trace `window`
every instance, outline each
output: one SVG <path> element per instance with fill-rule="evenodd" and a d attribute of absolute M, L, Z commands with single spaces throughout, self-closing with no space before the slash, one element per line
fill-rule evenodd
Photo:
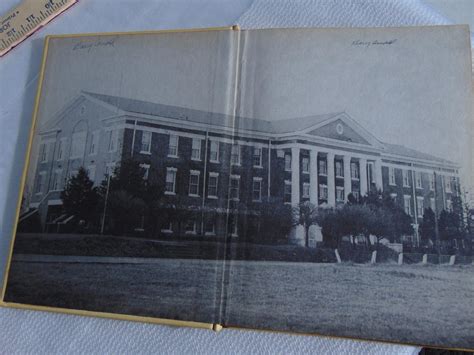
<path fill-rule="evenodd" d="M 302 160 L 302 172 L 305 173 L 309 173 L 309 170 L 310 166 L 309 168 L 310 162 L 309 157 L 303 157 Z"/>
<path fill-rule="evenodd" d="M 417 216 L 419 217 L 423 217 L 424 211 L 424 198 L 419 196 L 417 198 Z"/>
<path fill-rule="evenodd" d="M 91 141 L 89 149 L 89 155 L 93 155 L 97 154 L 98 150 L 99 138 L 99 131 L 95 131 L 91 133 Z"/>
<path fill-rule="evenodd" d="M 115 171 L 115 163 L 107 163 L 105 167 L 105 174 L 108 178 L 108 176 L 113 176 Z"/>
<path fill-rule="evenodd" d="M 72 159 L 79 158 L 83 157 L 85 149 L 87 132 L 85 131 L 81 131 L 83 132 L 77 132 L 73 133 L 72 137 L 71 150 L 71 157 Z"/>
<path fill-rule="evenodd" d="M 327 161 L 322 159 L 320 161 L 319 159 L 318 165 L 319 175 L 327 175 Z"/>
<path fill-rule="evenodd" d="M 421 172 L 415 172 L 415 185 L 417 189 L 421 189 L 422 187 L 422 177 Z"/>
<path fill-rule="evenodd" d="M 351 192 L 356 201 L 358 201 L 360 196 L 359 193 L 359 191 L 353 191 Z"/>
<path fill-rule="evenodd" d="M 262 148 L 256 147 L 254 147 L 253 150 L 253 166 L 256 167 L 262 167 Z"/>
<path fill-rule="evenodd" d="M 372 162 L 370 162 L 367 164 L 368 168 L 368 181 L 371 183 L 375 183 L 375 173 L 374 163 Z"/>
<path fill-rule="evenodd" d="M 237 217 L 234 217 L 230 222 L 230 232 L 232 237 L 237 237 L 238 235 L 238 228 Z"/>
<path fill-rule="evenodd" d="M 285 160 L 285 171 L 289 171 L 293 170 L 291 168 L 292 159 L 291 154 L 285 154 L 284 158 Z"/>
<path fill-rule="evenodd" d="M 217 198 L 218 178 L 219 174 L 217 173 L 211 173 L 213 172 L 209 173 L 208 190 L 208 197 L 211 198 Z"/>
<path fill-rule="evenodd" d="M 189 196 L 199 196 L 199 185 L 200 171 L 193 170 L 192 169 L 190 173 L 189 188 Z"/>
<path fill-rule="evenodd" d="M 196 234 L 196 221 L 192 219 L 190 220 L 188 220 L 185 226 L 185 234 Z"/>
<path fill-rule="evenodd" d="M 291 181 L 287 180 L 285 180 L 284 191 L 284 202 L 287 203 L 291 203 L 291 199 L 292 191 Z"/>
<path fill-rule="evenodd" d="M 219 162 L 219 142 L 217 141 L 211 141 L 210 144 L 210 161 L 213 162 Z"/>
<path fill-rule="evenodd" d="M 205 235 L 215 235 L 215 221 L 210 219 L 206 221 L 204 231 L 205 231 Z"/>
<path fill-rule="evenodd" d="M 328 198 L 328 189 L 327 185 L 321 184 L 319 186 L 319 198 L 323 200 L 327 200 Z"/>
<path fill-rule="evenodd" d="M 403 178 L 403 186 L 406 187 L 410 187 L 409 171 L 407 170 L 402 170 Z"/>
<path fill-rule="evenodd" d="M 163 228 L 161 230 L 162 233 L 172 233 L 173 231 L 173 226 L 171 222 L 166 222 L 168 223 L 164 223 Z"/>
<path fill-rule="evenodd" d="M 173 195 L 177 192 L 175 191 L 176 185 L 176 177 L 177 169 L 175 168 L 169 168 L 171 167 L 167 168 L 166 179 L 165 190 L 165 194 L 171 194 Z"/>
<path fill-rule="evenodd" d="M 342 161 L 335 161 L 336 178 L 337 177 L 344 177 L 343 165 Z"/>
<path fill-rule="evenodd" d="M 113 152 L 117 150 L 118 142 L 118 131 L 116 130 L 110 130 L 108 133 L 108 150 L 109 152 Z"/>
<path fill-rule="evenodd" d="M 445 177 L 445 191 L 449 193 L 452 192 L 451 179 L 449 177 Z"/>
<path fill-rule="evenodd" d="M 396 185 L 395 174 L 395 168 L 393 167 L 389 167 L 389 184 L 392 185 Z"/>
<path fill-rule="evenodd" d="M 236 175 L 231 175 L 230 180 L 230 187 L 229 189 L 230 199 L 235 200 L 239 200 L 239 190 L 240 180 L 240 176 Z"/>
<path fill-rule="evenodd" d="M 37 176 L 35 193 L 37 194 L 41 194 L 43 192 L 44 188 L 45 179 L 46 175 L 46 172 L 40 172 Z"/>
<path fill-rule="evenodd" d="M 140 166 L 143 170 L 143 180 L 148 180 L 149 176 L 150 165 L 148 164 L 140 164 Z"/>
<path fill-rule="evenodd" d="M 89 165 L 87 169 L 87 173 L 89 178 L 92 182 L 95 182 L 96 170 L 96 166 L 94 165 Z"/>
<path fill-rule="evenodd" d="M 261 192 L 262 182 L 262 178 L 258 177 L 254 177 L 253 179 L 252 194 L 252 200 L 258 202 L 262 201 L 261 200 Z"/>
<path fill-rule="evenodd" d="M 143 153 L 150 153 L 151 151 L 152 132 L 146 131 L 142 131 L 141 150 L 140 152 Z"/>
<path fill-rule="evenodd" d="M 404 210 L 406 214 L 410 216 L 412 215 L 411 202 L 411 196 L 407 195 L 405 195 L 404 198 Z"/>
<path fill-rule="evenodd" d="M 58 147 L 58 155 L 57 160 L 61 160 L 65 157 L 65 153 L 67 148 L 67 138 L 62 138 L 59 140 Z"/>
<path fill-rule="evenodd" d="M 350 166 L 351 170 L 351 179 L 355 180 L 359 180 L 359 168 L 358 163 L 354 162 L 351 162 Z"/>
<path fill-rule="evenodd" d="M 231 164 L 234 165 L 240 165 L 240 155 L 241 149 L 239 145 L 237 144 L 233 144 L 231 150 Z"/>
<path fill-rule="evenodd" d="M 393 202 L 396 202 L 397 198 L 397 194 L 395 193 L 391 193 L 390 195 L 390 199 L 391 198 Z"/>
<path fill-rule="evenodd" d="M 177 157 L 178 155 L 178 147 L 179 137 L 176 135 L 170 135 L 169 138 L 169 145 L 168 156 L 171 157 Z"/>
<path fill-rule="evenodd" d="M 62 169 L 58 169 L 53 172 L 52 186 L 52 190 L 55 191 L 60 190 L 61 188 L 61 183 Z"/>
<path fill-rule="evenodd" d="M 192 150 L 191 159 L 194 160 L 201 160 L 201 139 L 197 138 L 193 138 L 192 141 Z"/>
<path fill-rule="evenodd" d="M 429 176 L 430 186 L 430 190 L 433 191 L 435 190 L 435 176 L 434 174 L 430 174 Z"/>
<path fill-rule="evenodd" d="M 446 202 L 446 210 L 450 212 L 452 212 L 453 209 L 452 202 L 450 199 L 447 199 Z"/>
<path fill-rule="evenodd" d="M 40 162 L 46 162 L 47 160 L 47 149 L 48 147 L 46 143 L 44 143 L 40 145 Z"/>
<path fill-rule="evenodd" d="M 310 184 L 308 183 L 303 183 L 302 196 L 304 198 L 309 198 L 310 196 Z"/>
<path fill-rule="evenodd" d="M 336 200 L 339 202 L 343 202 L 345 198 L 344 189 L 343 187 L 337 186 L 336 189 Z"/>
<path fill-rule="evenodd" d="M 431 197 L 433 198 L 430 198 L 430 208 L 433 210 L 431 211 L 436 211 L 436 207 L 435 198 Z"/>

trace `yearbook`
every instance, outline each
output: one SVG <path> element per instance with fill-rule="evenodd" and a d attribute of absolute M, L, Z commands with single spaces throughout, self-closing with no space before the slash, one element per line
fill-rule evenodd
<path fill-rule="evenodd" d="M 470 35 L 467 25 L 399 28 L 295 29 L 242 30 L 238 27 L 172 31 L 47 36 L 17 212 L 17 216 L 1 304 L 8 306 L 215 329 L 230 327 L 281 331 L 474 350 L 474 276 L 473 253 L 474 214 L 472 136 L 473 128 Z"/>

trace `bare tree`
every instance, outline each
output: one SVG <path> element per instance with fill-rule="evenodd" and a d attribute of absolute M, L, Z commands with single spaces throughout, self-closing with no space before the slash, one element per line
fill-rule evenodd
<path fill-rule="evenodd" d="M 302 225 L 304 229 L 305 237 L 305 246 L 309 248 L 309 230 L 312 225 L 319 223 L 321 214 L 320 213 L 320 208 L 309 201 L 305 201 L 300 203 L 293 208 L 293 222 L 294 226 L 298 225 Z"/>

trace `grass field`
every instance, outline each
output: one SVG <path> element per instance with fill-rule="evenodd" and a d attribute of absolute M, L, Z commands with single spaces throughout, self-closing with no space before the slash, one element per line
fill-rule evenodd
<path fill-rule="evenodd" d="M 303 332 L 455 347 L 474 348 L 474 266 L 369 265 L 327 264 L 235 261 L 231 263 L 225 307 L 225 318 L 228 325 L 254 328 L 288 330 Z M 215 312 L 217 301 L 221 296 L 216 285 L 221 280 L 222 268 L 211 260 L 188 260 L 156 259 L 154 264 L 45 263 L 13 262 L 5 301 L 69 308 L 210 322 L 217 321 Z"/>

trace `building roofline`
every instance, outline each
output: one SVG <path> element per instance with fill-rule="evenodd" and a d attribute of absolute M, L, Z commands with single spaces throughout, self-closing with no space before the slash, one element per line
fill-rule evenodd
<path fill-rule="evenodd" d="M 55 123 L 59 122 L 68 110 L 81 96 L 94 102 L 102 105 L 106 108 L 113 111 L 115 115 L 108 118 L 128 116 L 151 120 L 156 117 L 172 122 L 178 120 L 183 124 L 197 128 L 209 130 L 209 125 L 215 129 L 230 134 L 240 133 L 245 135 L 256 136 L 261 139 L 278 140 L 298 136 L 302 139 L 308 139 L 307 132 L 316 127 L 320 127 L 340 118 L 346 120 L 349 125 L 370 144 L 365 147 L 369 152 L 378 151 L 382 157 L 407 160 L 408 162 L 429 164 L 435 166 L 447 166 L 451 168 L 460 169 L 460 164 L 409 148 L 394 144 L 381 142 L 344 111 L 327 114 L 284 119 L 272 121 L 256 118 L 250 118 L 238 116 L 234 119 L 231 115 L 204 111 L 190 108 L 159 104 L 150 102 L 109 95 L 95 93 L 82 90 L 80 95 L 72 100 L 54 116 Z M 340 140 L 344 146 L 350 145 L 363 150 L 364 145 Z M 303 128 L 293 129 L 291 127 L 298 127 L 298 123 L 304 124 Z M 143 111 L 150 112 L 139 112 L 138 107 L 144 107 Z M 239 125 L 230 127 L 226 122 Z M 49 132 L 54 131 L 55 126 L 50 127 Z M 337 139 L 331 140 L 332 143 L 338 143 Z M 409 154 L 403 154 L 404 150 Z"/>

